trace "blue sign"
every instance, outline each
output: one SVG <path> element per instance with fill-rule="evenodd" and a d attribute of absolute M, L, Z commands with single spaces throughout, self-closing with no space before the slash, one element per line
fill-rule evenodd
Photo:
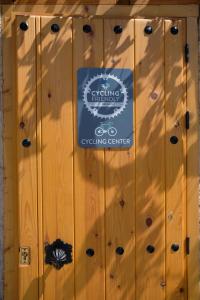
<path fill-rule="evenodd" d="M 86 148 L 128 148 L 132 146 L 133 142 L 133 72 L 128 69 L 93 68 L 82 68 L 78 70 L 78 141 L 80 146 Z"/>

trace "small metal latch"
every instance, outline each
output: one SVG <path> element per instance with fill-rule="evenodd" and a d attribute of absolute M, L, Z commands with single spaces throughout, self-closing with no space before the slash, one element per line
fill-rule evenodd
<path fill-rule="evenodd" d="M 188 63 L 189 61 L 189 46 L 186 42 L 185 47 L 185 62 Z"/>
<path fill-rule="evenodd" d="M 190 114 L 188 110 L 185 115 L 185 124 L 187 131 L 190 127 Z"/>
<path fill-rule="evenodd" d="M 19 252 L 19 261 L 21 265 L 30 265 L 31 257 L 31 251 L 30 247 L 20 247 Z"/>
<path fill-rule="evenodd" d="M 190 238 L 188 237 L 186 237 L 186 254 L 189 255 L 190 253 Z"/>

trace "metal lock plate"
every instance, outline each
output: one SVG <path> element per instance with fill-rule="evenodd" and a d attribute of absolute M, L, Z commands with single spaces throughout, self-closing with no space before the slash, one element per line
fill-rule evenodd
<path fill-rule="evenodd" d="M 20 265 L 30 265 L 31 256 L 31 252 L 30 247 L 20 247 L 19 256 L 19 261 Z"/>

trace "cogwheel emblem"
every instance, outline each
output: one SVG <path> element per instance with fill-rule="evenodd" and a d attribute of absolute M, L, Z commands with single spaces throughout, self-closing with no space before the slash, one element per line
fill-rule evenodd
<path fill-rule="evenodd" d="M 93 76 L 86 84 L 83 89 L 83 101 L 85 106 L 90 113 L 94 116 L 103 119 L 109 119 L 114 118 L 123 112 L 128 102 L 128 92 L 126 87 L 122 80 L 121 80 L 116 76 L 112 74 L 102 74 L 104 73 Z"/>

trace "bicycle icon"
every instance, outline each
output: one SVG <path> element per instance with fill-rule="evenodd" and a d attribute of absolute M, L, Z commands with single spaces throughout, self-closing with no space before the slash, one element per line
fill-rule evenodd
<path fill-rule="evenodd" d="M 117 129 L 111 125 L 113 124 L 111 123 L 101 123 L 101 125 L 95 129 L 95 135 L 100 137 L 101 136 L 102 136 L 107 133 L 108 135 L 113 137 L 114 136 L 117 134 Z"/>

